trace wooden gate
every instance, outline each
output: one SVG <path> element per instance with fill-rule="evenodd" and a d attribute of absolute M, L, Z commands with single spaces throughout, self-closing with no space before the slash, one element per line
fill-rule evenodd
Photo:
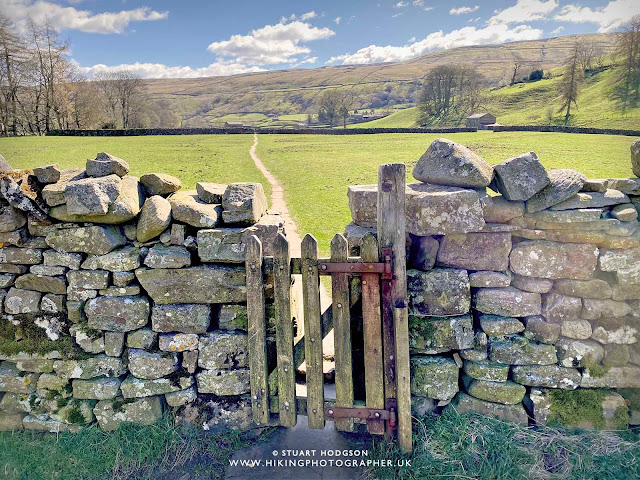
<path fill-rule="evenodd" d="M 253 235 L 249 240 L 246 249 L 247 294 L 251 393 L 254 421 L 259 424 L 269 424 L 272 412 L 281 426 L 295 426 L 298 413 L 308 416 L 309 428 L 324 429 L 326 420 L 334 420 L 337 430 L 353 431 L 355 422 L 366 422 L 367 431 L 372 434 L 383 434 L 390 438 L 396 435 L 403 452 L 411 451 L 411 415 L 405 243 L 405 164 L 381 165 L 378 174 L 377 240 L 371 233 L 363 238 L 359 257 L 350 257 L 346 238 L 339 233 L 331 240 L 331 258 L 319 258 L 317 241 L 310 233 L 304 237 L 301 246 L 301 258 L 290 258 L 288 241 L 282 234 L 277 239 L 273 257 L 263 257 L 261 241 Z M 354 391 L 351 334 L 351 304 L 350 279 L 353 275 L 361 278 L 362 325 L 364 341 L 364 380 L 367 400 L 360 405 L 354 399 Z M 267 277 L 274 281 L 276 365 L 270 374 L 267 358 L 267 333 L 265 317 L 265 286 Z M 325 400 L 322 339 L 333 329 L 334 343 L 336 401 Z M 292 275 L 301 275 L 303 304 L 304 336 L 295 345 L 291 306 Z M 320 278 L 323 274 L 331 277 L 332 305 L 323 313 L 320 307 Z M 306 361 L 306 397 L 296 396 L 296 369 Z"/>

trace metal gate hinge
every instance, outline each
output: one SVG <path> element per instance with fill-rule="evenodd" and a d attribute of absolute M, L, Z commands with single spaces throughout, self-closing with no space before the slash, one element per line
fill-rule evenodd
<path fill-rule="evenodd" d="M 363 408 L 328 407 L 324 409 L 326 417 L 334 419 L 339 418 L 355 418 L 369 420 L 386 420 L 391 428 L 395 428 L 396 422 L 396 412 L 394 408 L 387 410 L 383 409 Z"/>

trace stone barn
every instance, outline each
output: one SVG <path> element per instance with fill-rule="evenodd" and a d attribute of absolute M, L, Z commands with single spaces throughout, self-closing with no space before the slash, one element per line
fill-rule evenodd
<path fill-rule="evenodd" d="M 494 115 L 484 112 L 486 113 L 475 113 L 466 118 L 465 126 L 468 128 L 487 129 L 488 125 L 496 123 L 496 118 Z"/>

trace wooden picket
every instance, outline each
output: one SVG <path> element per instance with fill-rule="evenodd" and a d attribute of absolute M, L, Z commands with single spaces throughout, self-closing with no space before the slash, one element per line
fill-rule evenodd
<path fill-rule="evenodd" d="M 327 419 L 334 420 L 337 430 L 354 431 L 356 423 L 365 423 L 370 434 L 385 434 L 389 439 L 396 434 L 402 451 L 411 452 L 411 409 L 405 241 L 405 167 L 401 164 L 380 166 L 378 184 L 378 220 L 377 239 L 371 233 L 362 238 L 359 257 L 350 257 L 347 239 L 339 233 L 331 240 L 331 258 L 319 258 L 317 240 L 308 233 L 301 243 L 301 258 L 290 258 L 288 240 L 280 234 L 272 246 L 273 257 L 262 257 L 262 243 L 253 235 L 246 244 L 247 299 L 253 420 L 260 424 L 269 423 L 271 413 L 278 413 L 278 425 L 291 427 L 296 425 L 298 414 L 307 414 L 309 428 L 322 429 Z M 364 343 L 364 384 L 367 402 L 355 401 L 352 348 L 352 322 L 351 309 L 358 299 L 361 306 Z M 276 365 L 270 375 L 268 371 L 265 314 L 265 277 L 273 274 L 276 337 Z M 323 339 L 332 329 L 334 333 L 335 382 L 336 400 L 324 400 Z M 294 275 L 301 275 L 304 335 L 294 346 L 293 317 L 300 318 L 291 308 L 292 293 L 291 284 Z M 332 305 L 323 313 L 320 307 L 320 275 L 331 275 Z M 306 397 L 296 396 L 295 370 L 306 362 Z M 362 288 L 359 299 L 350 287 L 352 276 L 360 276 Z M 270 396 L 269 385 L 278 390 Z"/>

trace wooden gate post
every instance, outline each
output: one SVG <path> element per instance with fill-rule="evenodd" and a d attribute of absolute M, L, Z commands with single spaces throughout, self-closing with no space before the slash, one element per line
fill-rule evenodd
<path fill-rule="evenodd" d="M 385 394 L 387 401 L 387 409 L 393 406 L 397 409 L 398 423 L 398 441 L 403 452 L 412 451 L 411 408 L 407 306 L 406 253 L 406 228 L 405 205 L 406 169 L 404 164 L 386 164 L 379 167 L 378 176 L 377 218 L 378 243 L 381 257 L 383 247 L 392 247 L 393 265 L 393 281 L 383 281 L 383 342 L 385 373 Z"/>

